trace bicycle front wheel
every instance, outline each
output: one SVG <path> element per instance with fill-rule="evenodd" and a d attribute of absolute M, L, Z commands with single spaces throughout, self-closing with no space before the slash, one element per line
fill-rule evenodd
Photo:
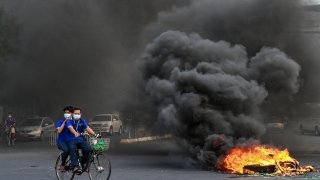
<path fill-rule="evenodd" d="M 89 173 L 90 179 L 95 180 L 109 180 L 109 179 L 111 175 L 111 164 L 109 160 L 105 155 L 101 154 L 97 155 L 95 155 L 91 160 L 89 167 Z"/>
<path fill-rule="evenodd" d="M 8 147 L 12 146 L 11 135 L 11 133 L 8 133 L 6 137 L 7 145 Z"/>
<path fill-rule="evenodd" d="M 71 162 L 68 156 L 68 158 L 67 158 L 65 167 L 65 171 L 62 171 L 60 168 L 60 166 L 62 162 L 61 157 L 61 152 L 58 157 L 55 165 L 55 169 L 56 175 L 58 180 L 68 180 L 72 179 L 74 175 L 73 175 L 70 164 Z"/>

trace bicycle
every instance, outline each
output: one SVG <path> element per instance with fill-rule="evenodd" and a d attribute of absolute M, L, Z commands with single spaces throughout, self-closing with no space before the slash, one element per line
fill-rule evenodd
<path fill-rule="evenodd" d="M 111 175 L 111 163 L 106 157 L 104 153 L 108 150 L 109 146 L 109 144 L 104 142 L 102 139 L 99 139 L 91 136 L 90 137 L 88 133 L 85 133 L 84 136 L 88 136 L 86 138 L 90 143 L 90 145 L 92 150 L 88 164 L 87 163 L 88 169 L 88 175 L 90 180 L 109 180 L 109 179 Z M 68 156 L 65 166 L 65 170 L 64 172 L 59 169 L 61 162 L 61 156 L 62 152 L 61 151 L 56 161 L 55 168 L 56 175 L 58 179 L 59 180 L 73 180 L 76 174 L 79 175 L 83 174 L 83 172 L 80 173 L 72 172 L 71 160 Z M 81 161 L 82 155 L 81 148 L 77 148 L 77 155 L 79 164 L 79 166 Z"/>
<path fill-rule="evenodd" d="M 12 137 L 12 133 L 15 133 L 15 127 L 11 127 L 9 128 L 1 128 L 1 130 L 3 130 L 2 136 L 3 140 L 8 147 L 16 145 L 15 144 L 15 140 L 13 136 Z"/>

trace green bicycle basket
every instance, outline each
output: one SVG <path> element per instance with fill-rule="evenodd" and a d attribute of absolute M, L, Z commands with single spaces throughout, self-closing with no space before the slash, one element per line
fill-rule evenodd
<path fill-rule="evenodd" d="M 97 143 L 93 144 L 92 147 L 94 151 L 99 152 L 103 152 L 108 150 L 109 148 L 109 142 L 108 144 L 103 140 L 98 140 Z"/>

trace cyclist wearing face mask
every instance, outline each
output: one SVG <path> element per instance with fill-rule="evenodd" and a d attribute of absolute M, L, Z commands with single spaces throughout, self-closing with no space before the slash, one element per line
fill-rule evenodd
<path fill-rule="evenodd" d="M 80 167 L 78 165 L 77 157 L 76 153 L 77 145 L 80 143 L 83 154 L 82 163 L 81 161 L 82 169 L 83 171 L 87 171 L 86 166 L 88 161 L 90 157 L 91 149 L 89 144 L 80 134 L 84 132 L 85 130 L 89 133 L 95 136 L 97 136 L 95 132 L 89 127 L 87 123 L 81 116 L 82 115 L 81 108 L 74 108 L 73 111 L 73 119 L 72 121 L 68 121 L 67 124 L 66 124 L 69 130 L 69 134 L 67 137 L 69 138 L 67 138 L 71 162 L 71 164 L 73 167 L 73 172 L 75 172 L 79 171 Z"/>
<path fill-rule="evenodd" d="M 67 106 L 63 109 L 64 115 L 64 119 L 58 121 L 58 122 L 56 125 L 56 129 L 58 133 L 57 144 L 58 148 L 63 151 L 62 155 L 61 156 L 61 160 L 62 162 L 60 166 L 60 171 L 64 172 L 65 170 L 65 166 L 66 160 L 69 154 L 69 150 L 66 139 L 67 134 L 69 130 L 68 129 L 66 125 L 67 121 L 71 120 L 72 119 L 72 115 L 73 107 L 71 106 Z"/>

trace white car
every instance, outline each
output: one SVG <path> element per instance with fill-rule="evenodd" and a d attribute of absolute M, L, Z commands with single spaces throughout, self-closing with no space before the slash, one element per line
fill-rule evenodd
<path fill-rule="evenodd" d="M 54 130 L 54 126 L 55 126 L 54 122 L 48 117 L 35 117 L 33 118 L 28 118 L 21 123 L 17 128 L 17 132 L 18 136 L 26 138 L 29 138 L 42 140 L 44 137 L 44 136 L 48 135 L 49 131 L 50 131 Z"/>
<path fill-rule="evenodd" d="M 277 129 L 284 130 L 285 128 L 286 123 L 280 122 L 274 122 L 270 123 L 267 123 L 267 129 Z"/>
<path fill-rule="evenodd" d="M 96 115 L 89 124 L 89 125 L 95 132 L 102 133 L 107 133 L 111 135 L 114 133 L 118 133 L 121 135 L 123 132 L 123 125 L 121 120 L 120 119 L 119 114 L 98 114 L 100 115 Z"/>
<path fill-rule="evenodd" d="M 266 124 L 266 133 L 285 133 L 285 131 L 287 124 L 286 122 L 270 122 Z"/>

